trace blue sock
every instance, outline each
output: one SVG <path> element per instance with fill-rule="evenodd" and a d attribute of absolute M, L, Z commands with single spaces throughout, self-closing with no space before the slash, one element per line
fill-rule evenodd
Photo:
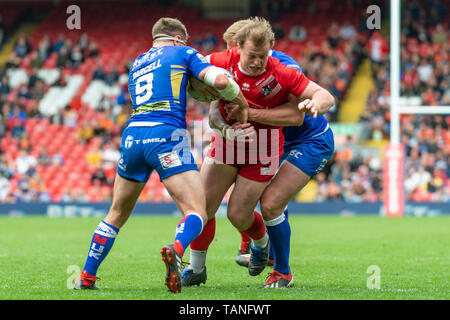
<path fill-rule="evenodd" d="M 270 246 L 269 251 L 269 259 L 274 260 L 274 255 L 272 246 Z M 285 210 L 283 211 L 283 215 L 284 213 L 286 220 L 288 217 L 288 206 L 286 206 Z"/>
<path fill-rule="evenodd" d="M 290 225 L 284 214 L 282 214 L 273 220 L 265 221 L 266 227 L 270 240 L 270 245 L 273 249 L 274 257 L 274 270 L 287 275 L 290 271 L 289 264 L 290 244 L 290 240 L 291 230 Z"/>
<path fill-rule="evenodd" d="M 184 252 L 189 245 L 194 240 L 199 236 L 203 229 L 203 220 L 199 214 L 194 213 L 190 213 L 185 216 L 180 222 L 177 227 L 176 231 L 175 242 L 179 242 L 181 244 L 183 252 L 177 252 L 182 256 Z"/>
<path fill-rule="evenodd" d="M 112 225 L 108 224 L 102 220 L 97 227 L 95 231 L 92 239 L 88 256 L 83 270 L 94 276 L 96 276 L 97 271 L 100 265 L 105 258 L 109 252 L 117 236 L 119 229 Z"/>

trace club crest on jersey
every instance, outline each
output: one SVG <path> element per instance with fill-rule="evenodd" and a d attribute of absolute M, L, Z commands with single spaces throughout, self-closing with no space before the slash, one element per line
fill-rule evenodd
<path fill-rule="evenodd" d="M 272 98 L 275 95 L 281 90 L 281 85 L 278 83 L 273 75 L 268 76 L 270 77 L 264 79 L 260 82 L 258 83 L 256 89 L 255 87 L 255 91 L 260 92 L 265 96 L 265 100 Z"/>
<path fill-rule="evenodd" d="M 268 96 L 272 91 L 269 85 L 267 85 L 263 87 L 261 91 L 265 96 Z"/>
<path fill-rule="evenodd" d="M 172 151 L 172 152 L 160 154 L 158 154 L 158 157 L 163 169 L 166 169 L 182 165 L 181 161 L 178 155 L 177 151 Z"/>

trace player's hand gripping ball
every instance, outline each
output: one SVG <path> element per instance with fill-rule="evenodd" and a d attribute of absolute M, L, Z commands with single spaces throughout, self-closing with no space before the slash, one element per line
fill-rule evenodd
<path fill-rule="evenodd" d="M 198 101 L 205 102 L 211 102 L 220 99 L 221 97 L 220 93 L 214 88 L 206 84 L 202 81 L 192 76 L 191 76 L 189 80 L 188 91 L 189 95 L 194 99 Z M 231 78 L 232 78 L 230 73 L 224 69 L 219 68 L 223 70 L 224 74 Z"/>

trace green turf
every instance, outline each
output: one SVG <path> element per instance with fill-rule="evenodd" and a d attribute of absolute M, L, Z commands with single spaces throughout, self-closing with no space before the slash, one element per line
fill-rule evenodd
<path fill-rule="evenodd" d="M 225 218 L 218 218 L 216 236 L 207 256 L 208 278 L 206 285 L 183 289 L 181 294 L 174 294 L 168 291 L 164 285 L 165 268 L 159 253 L 161 246 L 172 241 L 179 218 L 159 216 L 149 217 L 133 216 L 121 231 L 113 248 L 98 272 L 100 291 L 79 291 L 69 290 L 66 284 L 74 279 L 69 266 L 83 267 L 93 231 L 99 222 L 98 218 L 54 218 L 38 217 L 0 218 L 0 299 L 220 299 L 224 300 L 289 299 L 450 299 L 450 217 L 388 219 L 379 217 L 290 216 L 292 230 L 291 265 L 295 281 L 294 288 L 282 290 L 257 289 L 264 281 L 269 268 L 257 277 L 250 277 L 245 269 L 237 265 L 234 261 L 239 242 L 239 235 Z M 368 277 L 367 268 L 373 264 L 380 268 L 381 288 L 369 290 L 366 284 Z"/>

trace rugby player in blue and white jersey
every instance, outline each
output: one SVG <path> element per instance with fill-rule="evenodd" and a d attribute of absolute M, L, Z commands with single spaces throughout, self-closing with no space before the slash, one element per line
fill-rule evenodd
<path fill-rule="evenodd" d="M 267 288 L 279 288 L 293 286 L 293 276 L 289 267 L 290 237 L 291 232 L 287 217 L 287 206 L 290 200 L 308 183 L 310 179 L 323 169 L 334 151 L 334 138 L 328 123 L 323 114 L 327 112 L 332 105 L 328 103 L 317 103 L 313 100 L 307 99 L 301 102 L 290 99 L 290 102 L 271 109 L 249 109 L 249 121 L 259 122 L 264 124 L 284 126 L 283 133 L 285 139 L 283 156 L 281 157 L 279 170 L 264 191 L 260 199 L 260 208 L 270 240 L 271 255 L 274 262 L 274 270 L 262 287 Z M 204 254 L 193 251 L 191 246 L 191 265 L 183 273 L 183 285 L 188 286 L 206 282 L 206 268 L 202 268 L 206 262 L 202 258 Z M 210 112 L 210 122 L 213 128 L 221 132 L 225 138 L 252 136 L 251 128 L 244 130 L 236 130 L 228 125 L 217 110 L 217 106 L 212 102 Z M 237 45 L 234 37 L 239 30 L 248 23 L 248 20 L 240 20 L 231 25 L 223 35 L 229 49 Z M 238 256 L 235 261 L 240 265 L 248 266 L 250 254 L 246 254 L 245 250 L 250 242 L 241 232 L 242 240 Z M 271 50 L 269 54 L 278 59 L 285 65 L 301 71 L 300 67 L 296 61 L 282 52 Z M 303 122 L 299 121 L 298 110 L 305 112 Z M 201 242 L 202 234 L 195 241 Z M 215 232 L 209 230 L 209 234 Z"/>
<path fill-rule="evenodd" d="M 206 219 L 206 207 L 204 190 L 196 164 L 192 155 L 186 129 L 186 88 L 191 75 L 218 91 L 224 100 L 233 101 L 241 107 L 240 116 L 243 122 L 247 121 L 248 105 L 237 84 L 225 75 L 224 71 L 209 64 L 205 58 L 193 48 L 186 46 L 188 35 L 186 28 L 179 20 L 170 18 L 160 18 L 152 28 L 153 47 L 147 52 L 138 56 L 130 70 L 129 79 L 129 91 L 133 104 L 133 113 L 127 127 L 123 133 L 120 158 L 115 181 L 112 205 L 106 217 L 98 226 L 92 239 L 86 263 L 81 275 L 73 289 L 97 289 L 95 283 L 98 268 L 110 250 L 120 229 L 130 216 L 138 198 L 153 170 L 157 171 L 161 180 L 183 215 L 182 219 L 176 229 L 175 241 L 162 247 L 161 254 L 166 267 L 165 285 L 174 293 L 181 292 L 181 259 L 186 248 L 201 232 Z"/>

